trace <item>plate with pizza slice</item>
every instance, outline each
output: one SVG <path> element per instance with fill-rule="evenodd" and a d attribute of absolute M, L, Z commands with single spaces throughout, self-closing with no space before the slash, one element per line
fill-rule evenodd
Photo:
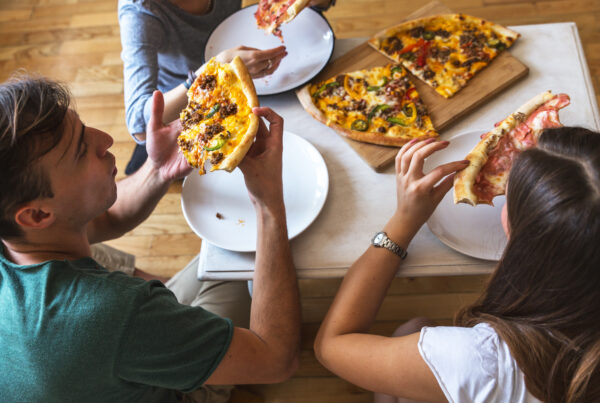
<path fill-rule="evenodd" d="M 190 174 L 184 181 L 182 189 L 182 209 L 185 217 L 192 230 L 205 241 L 225 249 L 242 252 L 251 252 L 256 250 L 256 234 L 257 228 L 255 211 L 250 201 L 241 170 L 235 169 L 232 173 L 222 170 L 217 170 L 207 175 Z M 317 149 L 305 139 L 285 130 L 283 138 L 283 149 L 282 172 L 289 238 L 292 239 L 306 229 L 318 216 L 326 200 L 329 186 L 329 179 L 327 167 L 323 158 Z"/>
<path fill-rule="evenodd" d="M 265 95 L 276 94 L 296 88 L 307 82 L 319 73 L 329 61 L 333 53 L 335 39 L 332 28 L 324 17 L 313 9 L 306 7 L 290 21 L 280 27 L 288 55 L 282 59 L 279 67 L 272 75 L 253 80 L 258 95 Z M 282 46 L 279 38 L 259 28 L 255 16 L 258 6 L 253 5 L 244 8 L 231 15 L 215 28 L 208 38 L 205 50 L 205 60 L 208 60 L 224 50 L 243 45 L 260 49 L 268 49 Z"/>
<path fill-rule="evenodd" d="M 432 233 L 438 237 L 444 244 L 464 254 L 474 257 L 487 260 L 499 260 L 506 245 L 507 239 L 501 224 L 501 212 L 505 202 L 505 196 L 495 197 L 493 205 L 480 205 L 476 207 L 462 203 L 454 204 L 453 190 L 450 190 L 442 200 L 428 221 L 427 224 Z M 447 139 L 450 143 L 447 148 L 427 158 L 424 165 L 424 172 L 429 172 L 437 166 L 448 162 L 464 160 L 466 155 L 480 139 L 485 130 L 476 130 L 451 136 Z"/>

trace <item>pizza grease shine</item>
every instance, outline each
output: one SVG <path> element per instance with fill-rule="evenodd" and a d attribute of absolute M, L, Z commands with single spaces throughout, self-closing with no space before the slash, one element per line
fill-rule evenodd
<path fill-rule="evenodd" d="M 232 152 L 239 143 L 243 134 L 247 131 L 249 124 L 248 116 L 252 113 L 240 82 L 229 64 L 220 64 L 211 59 L 205 66 L 202 71 L 188 91 L 188 106 L 181 112 L 180 117 L 183 128 L 182 132 L 178 138 L 178 144 L 190 165 L 200 169 L 200 174 L 204 173 L 204 162 L 208 159 L 213 166 L 211 170 L 218 169 L 219 163 Z"/>

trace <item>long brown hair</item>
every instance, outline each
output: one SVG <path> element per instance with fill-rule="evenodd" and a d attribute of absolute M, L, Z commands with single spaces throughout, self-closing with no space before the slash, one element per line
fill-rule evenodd
<path fill-rule="evenodd" d="M 525 376 L 526 386 L 533 395 L 546 402 L 583 402 L 600 401 L 600 134 L 581 128 L 565 128 L 546 130 L 540 137 L 538 147 L 524 152 L 515 161 L 508 180 L 507 203 L 510 238 L 504 253 L 481 298 L 477 303 L 459 313 L 456 324 L 470 326 L 483 322 L 489 323 L 506 343 Z"/>

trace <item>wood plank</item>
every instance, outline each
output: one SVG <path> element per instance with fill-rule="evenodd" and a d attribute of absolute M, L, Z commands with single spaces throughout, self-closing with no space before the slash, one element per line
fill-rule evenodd
<path fill-rule="evenodd" d="M 427 295 L 423 294 L 413 295 L 390 295 L 386 297 L 377 315 L 376 320 L 381 321 L 388 321 L 392 320 L 405 321 L 417 316 L 427 317 L 434 320 L 448 318 L 453 316 L 457 310 L 466 305 L 472 303 L 479 297 L 480 293 L 454 293 L 452 294 L 441 294 Z M 304 323 L 312 323 L 322 321 L 326 314 L 332 299 L 330 298 L 311 298 L 302 301 L 302 317 Z"/>
<path fill-rule="evenodd" d="M 501 91 L 527 75 L 529 69 L 508 52 L 503 52 L 487 67 L 475 75 L 464 88 L 451 98 L 447 99 L 436 93 L 434 89 L 422 81 L 413 77 L 413 81 L 424 103 L 427 107 L 434 126 L 442 134 L 444 129 L 465 115 L 469 113 Z M 384 65 L 390 63 L 389 59 L 373 49 L 366 42 L 351 50 L 331 63 L 310 82 L 316 83 L 344 72 L 354 71 Z M 393 161 L 398 151 L 398 147 L 388 147 L 360 142 L 349 139 L 333 127 L 363 160 L 377 171 L 382 171 Z M 406 20 L 418 18 L 425 16 L 451 12 L 448 8 L 435 0 L 408 16 Z M 309 90 L 310 83 L 297 91 L 298 98 L 305 109 L 313 105 Z M 321 121 L 325 121 L 324 116 Z"/>

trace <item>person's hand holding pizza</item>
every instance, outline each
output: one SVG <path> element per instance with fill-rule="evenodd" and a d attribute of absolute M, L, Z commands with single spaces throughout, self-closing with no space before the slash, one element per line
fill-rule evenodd
<path fill-rule="evenodd" d="M 181 131 L 182 127 L 179 119 L 167 124 L 163 124 L 164 101 L 163 94 L 159 91 L 154 91 L 153 95 L 151 115 L 147 128 L 146 136 L 147 140 L 146 145 L 150 163 L 159 171 L 162 179 L 167 182 L 182 178 L 189 174 L 192 170 L 182 154 L 179 152 L 176 140 Z"/>
<path fill-rule="evenodd" d="M 252 78 L 258 78 L 270 75 L 278 68 L 282 60 L 287 54 L 285 46 L 281 46 L 274 48 L 263 50 L 255 48 L 243 46 L 241 46 L 225 50 L 218 54 L 215 58 L 219 63 L 228 63 L 232 61 L 235 56 L 240 56 Z"/>
<path fill-rule="evenodd" d="M 388 236 L 401 246 L 406 248 L 416 233 L 431 215 L 444 196 L 452 186 L 454 173 L 468 166 L 468 161 L 457 161 L 444 164 L 437 167 L 427 174 L 423 173 L 424 160 L 435 152 L 446 148 L 449 142 L 432 139 L 427 139 L 422 141 L 413 140 L 403 146 L 396 156 L 395 163 L 397 191 L 397 206 L 396 211 L 384 229 Z"/>
<path fill-rule="evenodd" d="M 261 206 L 271 208 L 278 208 L 283 206 L 282 163 L 282 154 L 283 118 L 267 107 L 259 107 L 252 110 L 255 115 L 265 118 L 269 123 L 268 130 L 264 122 L 260 119 L 258 132 L 254 143 L 239 166 L 244 176 L 245 181 L 251 200 L 255 206 Z"/>

